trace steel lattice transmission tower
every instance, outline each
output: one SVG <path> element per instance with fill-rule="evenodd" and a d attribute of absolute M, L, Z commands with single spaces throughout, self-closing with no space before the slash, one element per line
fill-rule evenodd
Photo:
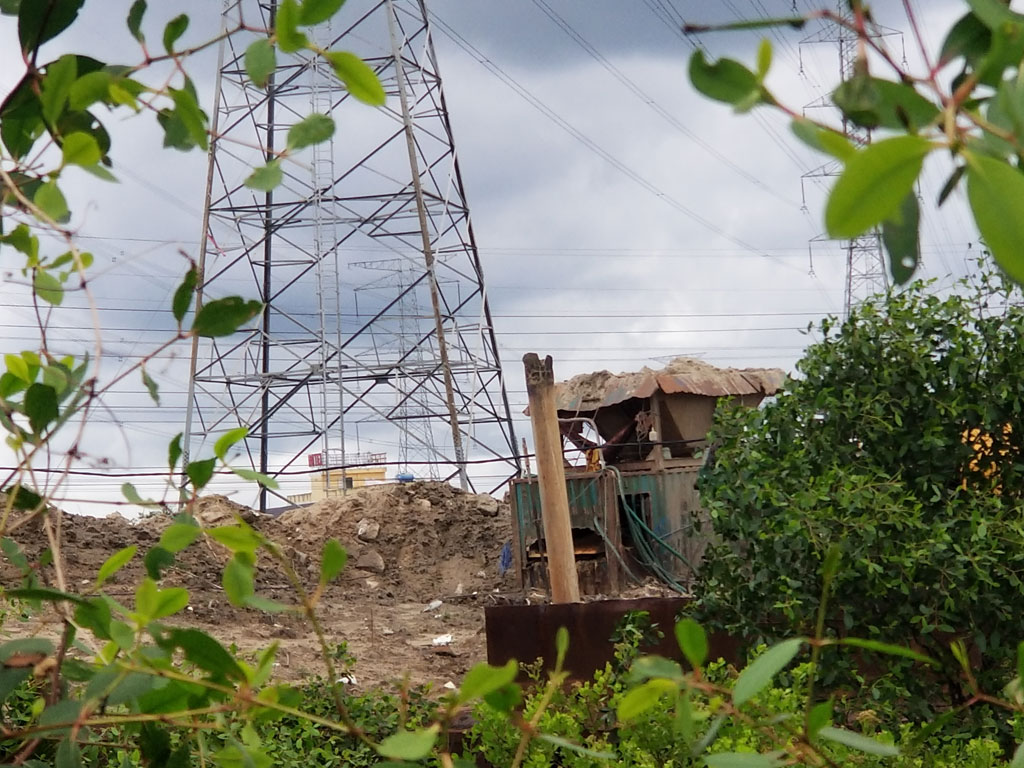
<path fill-rule="evenodd" d="M 480 462 L 493 488 L 518 470 L 518 454 L 480 262 L 423 0 L 349 1 L 336 21 L 317 29 L 319 46 L 355 52 L 376 71 L 388 95 L 386 107 L 373 110 L 350 96 L 321 57 L 278 54 L 278 67 L 264 91 L 245 78 L 243 55 L 252 38 L 228 41 L 221 53 L 204 230 L 202 298 L 236 294 L 265 301 L 263 316 L 246 329 L 194 349 L 185 444 L 196 456 L 201 444 L 240 424 L 251 428 L 244 448 L 252 468 L 275 477 L 306 468 L 306 454 L 343 467 L 357 451 L 396 451 L 416 474 L 459 479 L 464 488 L 480 484 L 465 462 Z M 284 182 L 271 192 L 257 192 L 243 185 L 248 173 L 285 145 L 288 129 L 311 111 L 330 114 L 339 126 L 334 139 L 286 161 Z M 272 26 L 277 0 L 226 0 L 225 18 Z M 401 278 L 382 281 L 382 269 Z M 259 504 L 266 509 L 268 492 L 261 492 Z"/>
<path fill-rule="evenodd" d="M 846 262 L 844 296 L 844 317 L 848 317 L 854 305 L 873 294 L 887 291 L 889 283 L 880 231 L 876 228 L 844 243 Z M 856 33 L 844 24 L 835 24 L 820 33 L 807 38 L 800 43 L 832 43 L 838 46 L 841 82 L 846 82 L 855 76 L 858 56 L 858 39 Z M 860 148 L 871 142 L 871 131 L 858 126 L 844 118 L 842 124 L 843 132 L 850 141 Z M 836 162 L 831 162 L 808 173 L 806 177 L 837 177 L 843 168 Z M 838 0 L 837 11 L 843 22 L 851 22 L 854 16 L 847 0 Z M 901 34 L 894 30 L 878 28 L 870 33 L 878 37 Z M 826 106 L 825 100 L 819 100 L 808 107 L 819 107 Z"/>

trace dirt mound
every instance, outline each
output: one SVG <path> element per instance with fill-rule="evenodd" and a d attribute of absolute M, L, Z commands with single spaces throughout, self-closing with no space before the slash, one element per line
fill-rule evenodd
<path fill-rule="evenodd" d="M 417 482 L 405 484 L 375 486 L 354 490 L 344 497 L 290 510 L 261 527 L 274 539 L 316 558 L 325 540 L 336 537 L 349 550 L 352 578 L 362 576 L 383 582 L 398 598 L 425 601 L 446 596 L 493 589 L 506 581 L 499 572 L 499 558 L 503 544 L 511 539 L 511 526 L 508 507 L 489 496 L 465 493 L 445 483 Z"/>
<path fill-rule="evenodd" d="M 511 534 L 508 508 L 491 497 L 467 494 L 443 483 L 422 482 L 355 490 L 343 498 L 292 510 L 275 519 L 260 515 L 221 496 L 201 498 L 193 512 L 206 526 L 232 524 L 237 514 L 282 546 L 307 585 L 317 582 L 321 547 L 327 538 L 338 538 L 350 552 L 350 566 L 325 593 L 318 609 L 329 643 L 345 642 L 357 660 L 355 672 L 362 685 L 385 683 L 408 671 L 414 682 L 443 683 L 457 678 L 484 655 L 483 604 L 499 597 L 491 590 L 511 586 L 512 576 L 498 576 L 500 550 Z M 268 614 L 231 605 L 221 587 L 221 573 L 230 553 L 214 541 L 202 537 L 175 556 L 175 563 L 163 573 L 163 584 L 189 588 L 191 602 L 179 620 L 204 628 L 225 643 L 256 651 L 273 641 L 281 644 L 279 676 L 292 680 L 323 673 L 319 647 L 303 618 L 293 613 Z M 71 590 L 88 588 L 105 559 L 125 546 L 138 545 L 138 554 L 107 582 L 104 590 L 128 606 L 144 572 L 143 555 L 157 543 L 173 517 L 165 512 L 131 521 L 116 513 L 105 518 L 61 515 L 67 583 Z M 263 596 L 293 604 L 295 596 L 284 574 L 265 554 L 258 560 L 257 591 Z M 38 565 L 48 540 L 38 519 L 13 534 L 31 564 Z M 55 618 L 43 615 L 38 622 L 0 624 L 0 636 L 35 633 Z M 17 567 L 0 555 L 0 584 L 11 585 L 21 580 Z M 435 645 L 434 638 L 452 636 L 448 645 Z M 429 602 L 441 598 L 444 604 L 425 610 Z"/>

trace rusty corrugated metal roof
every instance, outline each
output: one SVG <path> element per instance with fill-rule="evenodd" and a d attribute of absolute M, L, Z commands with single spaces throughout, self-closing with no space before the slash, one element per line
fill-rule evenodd
<path fill-rule="evenodd" d="M 720 368 L 693 358 L 679 357 L 670 362 L 665 368 L 657 371 L 645 368 L 638 372 L 615 374 L 605 371 L 579 375 L 556 385 L 556 406 L 560 411 L 589 412 L 634 398 L 648 398 L 658 390 L 671 394 L 682 393 L 715 397 L 758 394 L 771 395 L 778 391 L 786 376 L 781 369 L 750 368 L 746 369 Z"/>

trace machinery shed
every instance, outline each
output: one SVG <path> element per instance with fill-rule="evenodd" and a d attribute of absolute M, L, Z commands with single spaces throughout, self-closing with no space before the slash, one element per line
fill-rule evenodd
<path fill-rule="evenodd" d="M 779 369 L 722 369 L 692 358 L 679 357 L 662 369 L 616 374 L 605 371 L 580 375 L 556 385 L 555 393 L 563 450 L 577 573 L 583 594 L 618 594 L 633 579 L 652 573 L 680 592 L 688 591 L 710 536 L 707 529 L 698 530 L 703 514 L 697 490 L 698 474 L 704 463 L 715 410 L 724 398 L 752 408 L 781 388 L 786 375 Z M 512 480 L 511 495 L 514 531 L 513 552 L 524 587 L 546 585 L 545 552 L 538 480 L 530 475 Z"/>

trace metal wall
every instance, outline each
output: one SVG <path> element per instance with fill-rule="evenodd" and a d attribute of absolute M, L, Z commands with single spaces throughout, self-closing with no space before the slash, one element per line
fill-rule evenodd
<path fill-rule="evenodd" d="M 694 567 L 698 566 L 709 537 L 709 530 L 697 531 L 695 521 L 704 518 L 696 486 L 700 464 L 693 461 L 671 461 L 662 469 L 632 469 L 619 471 L 621 488 L 616 470 L 609 469 L 595 473 L 571 473 L 566 478 L 572 528 L 577 532 L 591 531 L 602 537 L 606 545 L 605 561 L 597 567 L 580 563 L 582 573 L 602 593 L 616 593 L 627 583 L 621 562 L 638 575 L 641 566 L 620 543 L 623 536 L 630 538 L 625 525 L 620 532 L 620 508 L 623 503 L 629 503 L 652 531 Z M 525 585 L 536 585 L 543 579 L 543 562 L 528 558 L 529 548 L 543 539 L 538 481 L 534 477 L 512 480 L 510 497 L 514 520 L 516 564 Z M 655 543 L 652 548 L 659 563 L 683 584 L 690 582 L 694 575 L 690 567 L 665 548 Z"/>

